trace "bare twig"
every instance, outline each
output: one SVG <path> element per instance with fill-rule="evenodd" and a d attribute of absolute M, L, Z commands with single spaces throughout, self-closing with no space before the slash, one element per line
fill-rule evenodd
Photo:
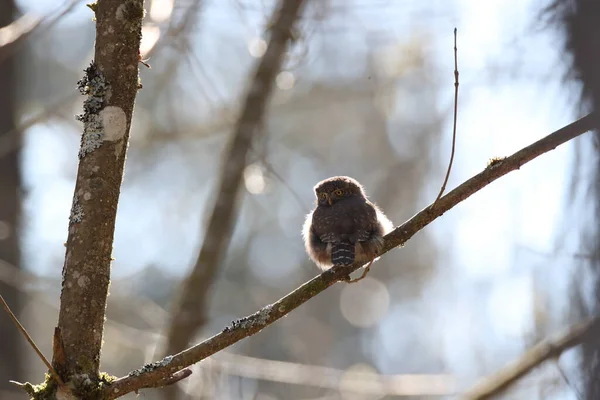
<path fill-rule="evenodd" d="M 349 266 L 337 266 L 325 271 L 274 303 L 247 317 L 237 320 L 214 336 L 190 348 L 172 356 L 165 357 L 162 361 L 155 363 L 153 367 L 134 371 L 127 376 L 115 380 L 111 386 L 106 389 L 107 398 L 112 399 L 142 388 L 151 386 L 155 382 L 171 375 L 179 370 L 198 362 L 235 343 L 258 332 L 289 313 L 337 282 L 343 280 L 350 273 L 360 268 L 360 263 Z M 412 236 L 456 205 L 494 181 L 541 155 L 590 130 L 595 127 L 595 114 L 590 114 L 568 125 L 511 155 L 488 166 L 480 173 L 463 183 L 440 199 L 435 208 L 428 206 L 409 220 L 386 235 L 382 254 L 407 242 Z"/>
<path fill-rule="evenodd" d="M 224 252 L 229 244 L 244 170 L 253 137 L 259 131 L 272 90 L 275 78 L 281 67 L 294 24 L 300 14 L 304 1 L 300 0 L 283 0 L 277 8 L 274 16 L 276 20 L 267 49 L 256 69 L 241 114 L 236 123 L 231 141 L 223 158 L 224 162 L 222 168 L 218 194 L 206 232 L 204 242 L 193 269 L 183 285 L 179 300 L 175 305 L 172 319 L 167 334 L 166 354 L 172 354 L 185 348 L 206 319 L 207 294 L 216 276 Z"/>
<path fill-rule="evenodd" d="M 38 356 L 47 367 L 50 372 L 56 381 L 60 386 L 64 386 L 64 382 L 48 360 L 43 354 L 29 334 L 12 311 L 4 299 L 2 295 L 0 295 L 0 300 L 5 310 L 9 315 L 15 325 L 23 335 L 34 350 Z"/>
<path fill-rule="evenodd" d="M 533 347 L 512 364 L 492 375 L 484 379 L 462 395 L 461 400 L 481 400 L 488 399 L 499 394 L 516 381 L 547 360 L 560 357 L 561 354 L 567 350 L 580 344 L 587 339 L 588 335 L 600 326 L 600 319 L 594 318 L 576 325 L 570 328 L 566 333 L 555 340 L 544 340 Z"/>
<path fill-rule="evenodd" d="M 573 391 L 577 399 L 578 400 L 582 400 L 584 397 L 577 387 L 573 384 L 561 366 L 559 362 L 559 361 L 558 357 L 555 361 L 555 365 L 558 371 L 566 385 Z"/>
<path fill-rule="evenodd" d="M 459 77 L 459 73 L 457 63 L 457 30 L 455 27 L 454 32 L 454 61 L 455 67 L 454 74 L 455 80 L 454 87 L 455 85 L 454 102 L 453 127 L 451 154 L 445 178 L 442 185 L 439 193 L 436 199 L 433 203 L 432 207 L 434 207 L 443 194 L 446 188 L 447 183 L 450 175 L 454 157 L 455 153 L 456 136 L 458 99 Z"/>

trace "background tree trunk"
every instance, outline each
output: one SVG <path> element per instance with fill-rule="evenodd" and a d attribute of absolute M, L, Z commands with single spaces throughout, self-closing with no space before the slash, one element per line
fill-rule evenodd
<path fill-rule="evenodd" d="M 566 50 L 571 54 L 573 67 L 571 73 L 573 78 L 581 84 L 582 104 L 586 111 L 600 109 L 600 2 L 592 0 L 578 0 L 572 1 L 558 0 L 551 8 L 562 22 L 566 36 Z M 600 121 L 595 121 L 596 130 L 593 136 L 594 153 L 592 157 L 581 158 L 578 162 L 593 165 L 590 189 L 594 224 L 591 232 L 582 232 L 582 252 L 588 256 L 589 263 L 595 279 L 594 290 L 594 304 L 591 310 L 581 310 L 597 315 L 600 310 L 600 231 L 597 224 L 600 219 L 600 160 L 597 149 L 600 144 Z M 596 327 L 597 332 L 592 333 L 591 337 L 596 339 L 585 342 L 583 348 L 583 371 L 585 378 L 585 386 L 584 391 L 586 399 L 593 400 L 600 398 L 600 364 L 597 360 L 600 356 L 600 328 Z M 587 142 L 588 147 L 592 143 Z"/>
<path fill-rule="evenodd" d="M 9 44 L 0 48 L 0 145 L 11 147 L 6 151 L 0 151 L 0 262 L 7 268 L 20 268 L 19 228 L 20 210 L 20 198 L 19 194 L 21 186 L 19 166 L 19 152 L 20 133 L 15 131 L 16 93 L 14 82 L 16 82 L 16 60 L 14 56 L 5 57 L 5 52 L 10 51 L 13 44 Z M 2 312 L 0 316 L 0 349 L 3 359 L 0 363 L 0 392 L 15 389 L 9 384 L 8 379 L 21 380 L 23 376 L 22 341 L 18 332 L 7 314 Z M 11 284 L 0 281 L 0 293 L 10 305 L 15 314 L 19 315 L 22 306 L 20 289 Z M 16 13 L 16 6 L 13 0 L 0 0 L 0 29 L 11 24 Z"/>

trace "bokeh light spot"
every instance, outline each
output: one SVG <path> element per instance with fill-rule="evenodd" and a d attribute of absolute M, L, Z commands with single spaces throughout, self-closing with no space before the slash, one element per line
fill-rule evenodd
<path fill-rule="evenodd" d="M 174 0 L 152 0 L 149 14 L 151 20 L 158 23 L 163 22 L 167 20 L 171 17 L 173 10 Z"/>
<path fill-rule="evenodd" d="M 390 296 L 387 288 L 381 281 L 367 277 L 357 284 L 346 285 L 343 290 L 340 297 L 340 305 L 342 314 L 352 325 L 364 328 L 372 326 L 376 324 L 387 314 L 390 303 Z"/>
<path fill-rule="evenodd" d="M 147 24 L 142 27 L 142 37 L 140 45 L 140 52 L 143 57 L 151 51 L 159 40 L 161 34 L 161 30 L 157 25 Z"/>
<path fill-rule="evenodd" d="M 248 46 L 248 50 L 250 55 L 255 58 L 259 58 L 263 56 L 266 51 L 267 45 L 266 41 L 260 38 L 254 38 L 249 41 Z"/>
<path fill-rule="evenodd" d="M 295 83 L 295 78 L 293 74 L 291 72 L 287 71 L 282 71 L 277 75 L 276 79 L 276 83 L 279 89 L 283 90 L 287 90 L 292 89 Z"/>
<path fill-rule="evenodd" d="M 252 194 L 259 194 L 265 191 L 266 183 L 265 178 L 261 166 L 256 164 L 251 164 L 245 168 L 244 173 L 244 181 L 246 189 Z"/>

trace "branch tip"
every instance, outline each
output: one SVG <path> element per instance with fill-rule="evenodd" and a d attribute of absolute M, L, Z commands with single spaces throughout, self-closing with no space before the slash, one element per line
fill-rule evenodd
<path fill-rule="evenodd" d="M 455 79 L 454 86 L 455 87 L 454 94 L 454 103 L 453 126 L 452 140 L 451 153 L 449 162 L 444 180 L 438 195 L 430 208 L 434 208 L 438 201 L 442 196 L 446 188 L 448 182 L 452 167 L 455 153 L 456 137 L 457 123 L 458 101 L 459 74 L 457 62 L 457 29 L 455 26 L 454 31 L 454 75 Z"/>

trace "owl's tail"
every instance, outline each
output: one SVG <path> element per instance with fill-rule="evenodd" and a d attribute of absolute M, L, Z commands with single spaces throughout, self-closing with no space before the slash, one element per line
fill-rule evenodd
<path fill-rule="evenodd" d="M 341 265 L 353 265 L 355 258 L 355 244 L 348 242 L 338 242 L 336 243 L 332 243 L 331 253 L 332 259 L 332 263 L 334 266 Z"/>

